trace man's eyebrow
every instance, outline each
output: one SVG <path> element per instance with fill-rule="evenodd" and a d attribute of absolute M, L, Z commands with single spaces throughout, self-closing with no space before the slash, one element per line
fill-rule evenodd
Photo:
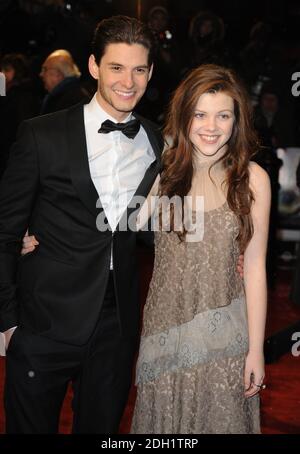
<path fill-rule="evenodd" d="M 124 65 L 120 63 L 114 62 L 108 62 L 108 65 L 111 66 L 117 66 L 124 67 Z M 145 64 L 140 64 L 142 65 L 138 65 L 134 68 L 149 68 L 149 65 Z"/>

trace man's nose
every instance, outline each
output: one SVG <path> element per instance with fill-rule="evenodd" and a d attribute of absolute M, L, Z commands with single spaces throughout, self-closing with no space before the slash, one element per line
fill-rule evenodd
<path fill-rule="evenodd" d="M 133 76 L 130 71 L 130 73 L 125 73 L 122 80 L 122 83 L 124 87 L 128 88 L 128 89 L 133 87 L 134 83 Z"/>

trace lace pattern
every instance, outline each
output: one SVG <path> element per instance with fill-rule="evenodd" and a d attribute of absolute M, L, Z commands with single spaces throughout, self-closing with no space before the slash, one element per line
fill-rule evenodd
<path fill-rule="evenodd" d="M 260 434 L 259 395 L 246 399 L 244 395 L 243 376 L 245 356 L 241 355 L 230 358 L 218 358 L 208 363 L 198 364 L 193 367 L 163 374 L 156 379 L 139 385 L 135 410 L 132 423 L 131 433 L 152 434 Z"/>
<path fill-rule="evenodd" d="M 183 434 L 222 433 L 260 433 L 259 396 L 246 399 L 244 395 L 244 370 L 248 344 L 247 312 L 243 282 L 236 269 L 239 253 L 238 245 L 236 240 L 239 230 L 238 220 L 226 202 L 226 189 L 223 184 L 225 171 L 220 162 L 211 168 L 211 179 L 208 171 L 212 161 L 203 163 L 196 159 L 194 176 L 190 193 L 192 199 L 199 195 L 204 197 L 204 233 L 202 239 L 196 242 L 180 241 L 176 233 L 160 231 L 155 233 L 155 258 L 153 274 L 145 307 L 141 344 L 136 373 L 137 397 L 131 433 Z"/>
<path fill-rule="evenodd" d="M 247 352 L 248 347 L 247 326 L 244 299 L 237 299 L 232 301 L 230 305 L 212 311 L 210 310 L 199 314 L 192 320 L 182 325 L 171 328 L 169 330 L 150 336 L 142 337 L 141 341 L 140 352 L 137 367 L 136 383 L 144 382 L 154 380 L 160 375 L 166 372 L 171 372 L 186 368 L 190 368 L 197 364 L 204 363 L 224 357 L 232 357 Z"/>

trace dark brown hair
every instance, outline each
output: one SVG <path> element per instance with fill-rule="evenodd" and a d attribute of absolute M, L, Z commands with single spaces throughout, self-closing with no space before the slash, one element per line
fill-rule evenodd
<path fill-rule="evenodd" d="M 162 160 L 163 169 L 160 184 L 160 194 L 170 197 L 177 195 L 181 197 L 183 202 L 191 188 L 193 173 L 193 146 L 189 138 L 189 133 L 195 110 L 199 97 L 205 93 L 225 92 L 234 100 L 234 113 L 235 117 L 232 134 L 228 142 L 228 149 L 219 161 L 223 161 L 226 169 L 227 202 L 232 210 L 238 217 L 240 228 L 238 239 L 240 250 L 244 251 L 253 234 L 253 225 L 250 212 L 251 204 L 254 199 L 253 194 L 249 186 L 249 172 L 248 168 L 250 159 L 258 149 L 258 142 L 256 134 L 252 126 L 251 115 L 251 105 L 244 86 L 233 71 L 220 66 L 210 64 L 201 66 L 193 70 L 179 86 L 176 90 L 170 103 L 165 130 L 165 136 L 171 138 L 171 146 L 164 152 Z M 174 214 L 171 218 L 171 229 L 174 229 Z"/>
<path fill-rule="evenodd" d="M 26 81 L 30 78 L 30 66 L 28 61 L 25 55 L 17 53 L 10 53 L 12 54 L 7 54 L 3 56 L 0 66 L 2 69 L 13 68 L 15 72 L 13 80 L 14 85 L 19 84 Z"/>
<path fill-rule="evenodd" d="M 154 43 L 153 34 L 146 24 L 132 17 L 117 15 L 103 20 L 99 22 L 96 28 L 92 44 L 92 52 L 98 65 L 105 52 L 106 46 L 110 44 L 120 43 L 133 44 L 139 44 L 145 47 L 149 51 L 148 60 L 149 67 L 153 63 L 154 51 Z"/>

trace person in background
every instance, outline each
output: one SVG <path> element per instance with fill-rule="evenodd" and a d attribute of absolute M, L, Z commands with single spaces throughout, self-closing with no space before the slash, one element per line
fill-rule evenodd
<path fill-rule="evenodd" d="M 79 102 L 87 102 L 89 99 L 89 93 L 80 85 L 80 78 L 81 74 L 70 53 L 64 49 L 60 49 L 51 53 L 44 62 L 41 69 L 40 76 L 43 82 L 45 88 L 48 93 L 44 98 L 40 114 L 50 113 L 70 107 Z"/>
<path fill-rule="evenodd" d="M 195 68 L 203 64 L 207 64 L 212 63 L 227 66 L 232 66 L 233 64 L 231 53 L 225 43 L 225 27 L 222 18 L 210 12 L 202 11 L 192 17 L 189 27 L 189 40 L 188 51 L 190 52 L 189 59 L 189 68 Z"/>
<path fill-rule="evenodd" d="M 154 59 L 155 71 L 148 86 L 144 97 L 139 105 L 139 112 L 145 115 L 157 124 L 162 124 L 171 93 L 174 91 L 181 79 L 181 71 L 184 65 L 183 57 L 185 53 L 179 44 L 178 40 L 174 31 L 176 28 L 172 22 L 172 19 L 167 9 L 161 6 L 156 6 L 151 8 L 148 14 L 148 25 L 154 36 L 156 46 L 155 47 L 156 50 Z"/>
<path fill-rule="evenodd" d="M 294 146 L 295 142 L 293 120 L 289 112 L 288 106 L 284 106 L 280 100 L 279 92 L 273 84 L 270 82 L 263 85 L 260 95 L 258 104 L 254 110 L 254 118 L 255 126 L 261 140 L 263 146 L 273 149 L 284 147 Z"/>
<path fill-rule="evenodd" d="M 0 71 L 5 75 L 6 95 L 0 97 L 0 123 L 1 127 L 0 142 L 0 179 L 5 169 L 9 155 L 10 147 L 15 140 L 18 127 L 23 120 L 36 116 L 39 112 L 40 108 L 40 99 L 38 94 L 34 88 L 32 81 L 30 63 L 24 54 L 13 53 L 4 55 L 0 62 Z"/>

